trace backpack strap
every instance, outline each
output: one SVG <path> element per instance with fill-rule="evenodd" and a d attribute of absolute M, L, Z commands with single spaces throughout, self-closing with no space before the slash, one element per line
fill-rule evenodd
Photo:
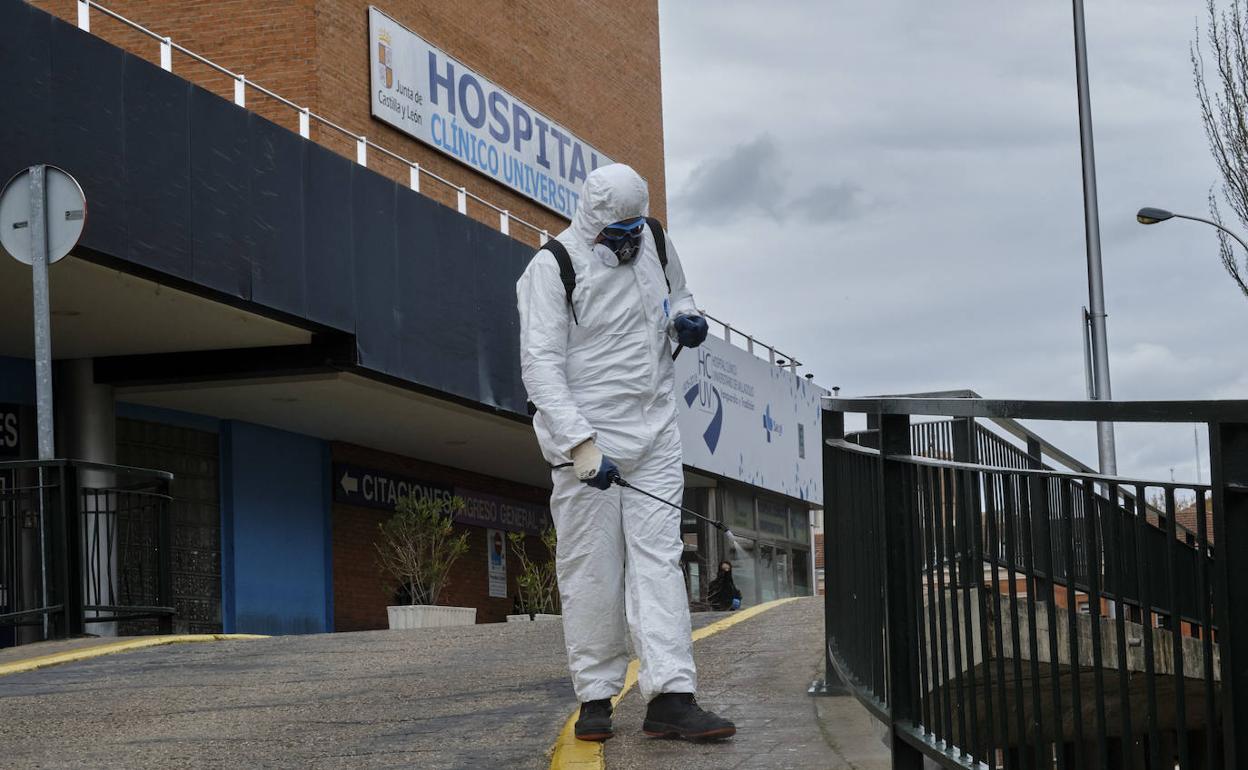
<path fill-rule="evenodd" d="M 569 254 L 565 246 L 556 239 L 549 239 L 540 249 L 549 251 L 555 258 L 559 266 L 561 281 L 564 287 L 567 300 L 574 322 L 579 325 L 573 300 L 573 295 L 576 284 L 576 273 Z"/>
<path fill-rule="evenodd" d="M 646 221 L 651 230 L 655 243 L 656 249 L 666 282 L 669 295 L 671 291 L 670 279 L 667 276 L 667 271 L 668 259 L 666 245 L 666 239 L 663 227 L 657 218 L 651 217 L 646 217 Z"/>

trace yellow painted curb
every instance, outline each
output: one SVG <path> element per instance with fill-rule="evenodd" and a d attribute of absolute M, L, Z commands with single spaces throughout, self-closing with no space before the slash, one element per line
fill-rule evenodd
<path fill-rule="evenodd" d="M 604 746 L 602 742 L 580 741 L 575 738 L 574 727 L 579 715 L 579 707 L 567 719 L 552 749 L 550 770 L 603 770 L 605 766 Z M 783 604 L 794 601 L 798 596 L 770 601 L 742 610 L 693 632 L 692 640 L 696 642 Z M 612 699 L 614 707 L 638 680 L 639 661 L 635 659 L 628 666 L 624 685 L 619 695 Z"/>
<path fill-rule="evenodd" d="M 133 638 L 21 660 L 0 665 L 0 676 L 29 671 L 50 666 L 94 658 L 126 651 L 173 644 L 203 642 L 269 638 L 264 635 L 242 634 L 185 634 Z"/>

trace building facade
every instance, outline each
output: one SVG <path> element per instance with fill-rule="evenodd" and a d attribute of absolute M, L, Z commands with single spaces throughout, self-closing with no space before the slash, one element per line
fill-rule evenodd
<path fill-rule="evenodd" d="M 37 163 L 57 164 L 78 178 L 88 201 L 87 227 L 75 252 L 51 269 L 58 455 L 172 472 L 173 588 L 179 631 L 296 633 L 383 628 L 396 592 L 375 563 L 376 528 L 392 511 L 395 489 L 460 496 L 468 505 L 455 524 L 470 540 L 440 603 L 476 607 L 479 622 L 499 621 L 512 610 L 519 567 L 496 547 L 507 532 L 523 532 L 526 552 L 541 559 L 550 479 L 531 432 L 519 371 L 514 283 L 545 234 L 562 230 L 578 181 L 594 166 L 614 159 L 634 166 L 650 183 L 652 215 L 665 215 L 657 6 L 534 2 L 517 14 L 509 3 L 398 2 L 376 7 L 347 0 L 155 4 L 120 0 L 104 11 L 67 0 L 0 0 L 0 65 L 10 96 L 0 110 L 0 176 Z M 739 575 L 752 577 L 752 601 L 810 592 L 808 511 L 822 496 L 814 486 L 819 391 L 795 371 L 722 340 L 711 340 L 708 355 L 682 356 L 688 502 L 740 531 Z M 29 269 L 0 254 L 0 459 L 35 456 Z M 714 562 L 734 549 L 691 517 L 686 527 L 690 597 L 697 600 Z M 553 45 L 576 29 L 576 45 Z"/>

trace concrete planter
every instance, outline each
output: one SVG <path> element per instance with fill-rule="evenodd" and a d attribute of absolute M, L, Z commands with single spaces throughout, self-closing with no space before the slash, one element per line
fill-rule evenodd
<path fill-rule="evenodd" d="M 533 616 L 526 614 L 511 614 L 507 615 L 507 622 L 524 622 L 537 621 L 560 620 L 562 616 L 558 614 L 535 613 Z"/>
<path fill-rule="evenodd" d="M 476 608 L 426 605 L 387 606 L 390 630 L 396 630 L 473 625 L 476 621 Z"/>

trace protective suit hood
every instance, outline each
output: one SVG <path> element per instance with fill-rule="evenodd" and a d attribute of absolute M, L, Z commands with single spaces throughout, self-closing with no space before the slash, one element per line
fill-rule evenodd
<path fill-rule="evenodd" d="M 604 227 L 615 222 L 640 216 L 648 216 L 648 188 L 646 183 L 635 170 L 626 164 L 616 163 L 600 167 L 591 172 L 586 179 L 571 226 L 578 240 L 586 244 L 592 244 Z"/>

